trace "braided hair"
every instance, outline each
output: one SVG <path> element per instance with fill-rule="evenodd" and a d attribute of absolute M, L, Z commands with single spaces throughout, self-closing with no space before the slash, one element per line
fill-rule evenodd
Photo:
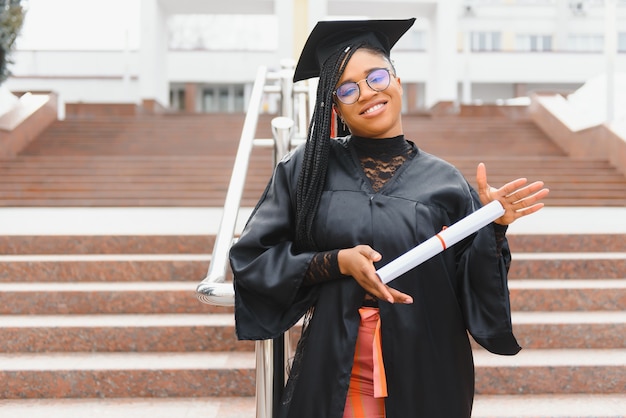
<path fill-rule="evenodd" d="M 317 211 L 325 182 L 330 150 L 330 136 L 333 111 L 333 92 L 349 60 L 356 51 L 363 47 L 374 52 L 382 54 L 391 62 L 388 56 L 384 51 L 362 42 L 359 44 L 348 46 L 332 55 L 321 66 L 317 92 L 316 104 L 308 131 L 308 137 L 305 147 L 303 164 L 299 176 L 296 195 L 296 221 L 295 242 L 298 249 L 319 250 L 313 237 L 312 231 L 313 221 Z"/>

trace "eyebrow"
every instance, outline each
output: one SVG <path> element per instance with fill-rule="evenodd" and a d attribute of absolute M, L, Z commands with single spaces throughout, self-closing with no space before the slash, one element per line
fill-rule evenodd
<path fill-rule="evenodd" d="M 363 73 L 365 76 L 358 81 L 360 81 L 366 78 L 372 71 L 382 69 L 386 69 L 390 71 L 392 70 L 388 69 L 390 68 L 384 67 L 374 66 L 376 67 L 372 67 L 364 71 Z M 341 85 L 348 82 L 357 82 L 354 80 L 348 79 L 346 80 L 337 84 L 340 85 Z"/>

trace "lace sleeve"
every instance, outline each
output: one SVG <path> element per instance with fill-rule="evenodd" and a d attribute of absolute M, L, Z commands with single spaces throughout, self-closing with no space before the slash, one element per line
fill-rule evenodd
<path fill-rule="evenodd" d="M 506 236 L 505 236 L 508 226 L 494 223 L 494 228 L 496 243 L 496 248 L 497 256 L 500 257 L 502 256 L 502 251 Z M 506 266 L 507 270 L 510 268 L 510 259 Z"/>
<path fill-rule="evenodd" d="M 496 247 L 498 256 L 501 256 L 502 246 L 505 239 L 505 235 L 508 228 L 508 226 L 494 223 L 494 228 L 496 243 Z"/>
<path fill-rule="evenodd" d="M 322 283 L 331 280 L 346 277 L 348 277 L 341 274 L 338 263 L 338 254 L 339 250 L 332 250 L 334 251 L 321 252 L 317 253 L 312 259 L 304 276 L 303 285 L 308 286 Z"/>

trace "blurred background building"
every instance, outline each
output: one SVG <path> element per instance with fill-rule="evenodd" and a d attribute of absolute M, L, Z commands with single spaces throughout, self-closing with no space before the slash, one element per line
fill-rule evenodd
<path fill-rule="evenodd" d="M 405 112 L 423 111 L 440 102 L 492 104 L 527 96 L 531 92 L 571 93 L 588 81 L 609 71 L 626 72 L 626 0 L 396 0 L 392 1 L 304 0 L 232 0 L 228 1 L 128 0 L 95 1 L 63 0 L 28 0 L 24 26 L 13 54 L 12 75 L 6 84 L 11 91 L 55 91 L 65 103 L 153 103 L 166 109 L 189 112 L 244 112 L 257 68 L 262 65 L 278 69 L 282 59 L 296 59 L 311 28 L 320 20 L 333 19 L 418 17 L 416 24 L 394 49 L 393 58 L 405 87 Z M 276 104 L 267 102 L 266 109 L 271 112 Z"/>

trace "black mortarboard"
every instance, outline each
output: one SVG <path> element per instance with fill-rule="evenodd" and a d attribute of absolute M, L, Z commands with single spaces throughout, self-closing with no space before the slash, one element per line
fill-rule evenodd
<path fill-rule="evenodd" d="M 412 26 L 416 19 L 411 18 L 402 20 L 357 20 L 335 21 L 321 21 L 316 24 L 305 44 L 294 73 L 294 82 L 319 76 L 322 64 L 335 52 L 357 42 L 364 41 L 373 46 L 380 48 L 388 54 L 399 39 Z"/>

